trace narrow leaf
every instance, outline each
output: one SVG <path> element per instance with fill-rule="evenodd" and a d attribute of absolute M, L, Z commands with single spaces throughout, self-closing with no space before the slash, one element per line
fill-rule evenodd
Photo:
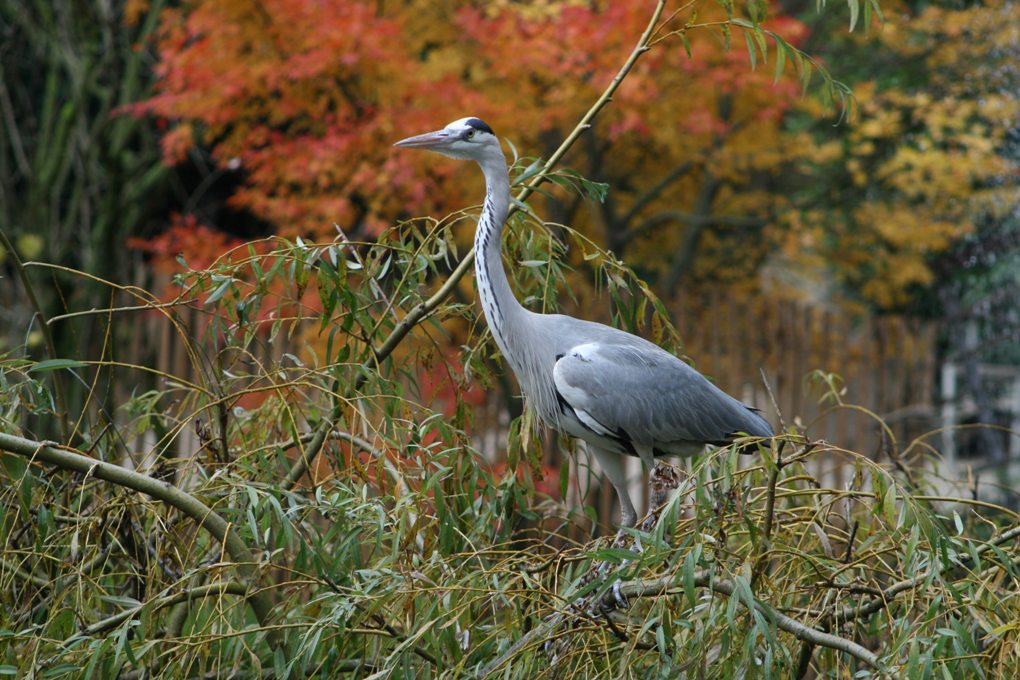
<path fill-rule="evenodd" d="M 591 555 L 593 559 L 601 560 L 614 563 L 619 563 L 633 560 L 639 557 L 639 554 L 631 550 L 619 548 L 607 548 L 595 551 Z"/>
<path fill-rule="evenodd" d="M 681 41 L 688 58 L 692 58 L 692 48 L 691 43 L 685 31 L 680 33 Z"/>
<path fill-rule="evenodd" d="M 850 12 L 850 23 L 849 30 L 852 32 L 855 28 L 859 14 L 859 0 L 847 0 Z"/>
<path fill-rule="evenodd" d="M 59 358 L 41 361 L 35 364 L 27 370 L 28 373 L 49 371 L 67 368 L 80 368 L 88 365 L 83 362 L 75 360 Z"/>
<path fill-rule="evenodd" d="M 207 299 L 204 304 L 209 305 L 213 304 L 223 297 L 230 287 L 233 282 L 232 278 L 226 278 L 220 284 L 210 295 Z"/>
<path fill-rule="evenodd" d="M 777 84 L 782 75 L 784 69 L 786 57 L 786 48 L 782 43 L 777 41 L 776 58 L 774 80 Z"/>

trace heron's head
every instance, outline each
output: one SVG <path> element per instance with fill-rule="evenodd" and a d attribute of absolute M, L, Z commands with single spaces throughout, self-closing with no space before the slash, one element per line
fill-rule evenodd
<path fill-rule="evenodd" d="M 456 159 L 475 160 L 481 163 L 497 154 L 499 160 L 503 161 L 504 157 L 498 140 L 489 126 L 479 118 L 467 117 L 452 122 L 442 129 L 401 140 L 393 146 L 431 150 Z"/>

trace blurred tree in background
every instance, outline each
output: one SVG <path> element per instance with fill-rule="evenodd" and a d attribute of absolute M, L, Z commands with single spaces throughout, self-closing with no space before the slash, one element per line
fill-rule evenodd
<path fill-rule="evenodd" d="M 181 251 L 208 263 L 217 240 L 190 237 L 201 225 L 243 238 L 271 233 L 331 238 L 337 223 L 351 239 L 374 239 L 398 217 L 454 209 L 475 199 L 471 174 L 392 153 L 391 140 L 467 113 L 484 117 L 522 153 L 547 156 L 628 49 L 626 39 L 644 19 L 641 3 L 488 3 L 475 7 L 458 3 L 249 3 L 210 0 L 169 7 L 143 1 L 96 6 L 5 3 L 5 115 L 12 120 L 3 139 L 3 224 L 28 254 L 105 276 L 127 270 L 126 240 L 172 230 L 158 241 L 132 241 L 169 261 Z M 740 290 L 832 302 L 856 302 L 880 310 L 918 309 L 939 297 L 935 269 L 955 244 L 995 225 L 1015 207 L 1016 161 L 1006 147 L 1016 125 L 1014 5 L 997 1 L 963 8 L 889 5 L 897 20 L 879 25 L 866 2 L 852 21 L 870 25 L 871 33 L 845 35 L 846 17 L 789 4 L 757 9 L 767 29 L 825 59 L 852 85 L 860 110 L 854 123 L 832 127 L 818 98 L 830 88 L 802 88 L 802 72 L 777 51 L 769 63 L 751 64 L 748 51 L 727 49 L 729 29 L 693 30 L 641 61 L 595 129 L 566 159 L 568 166 L 612 188 L 604 201 L 586 201 L 567 191 L 549 193 L 542 211 L 550 221 L 574 226 L 631 263 L 662 295 L 725 284 Z M 683 18 L 688 26 L 710 26 L 726 15 L 725 4 Z M 584 273 L 569 280 L 579 291 L 588 287 Z M 66 293 L 70 297 L 98 292 L 87 286 Z M 163 162 L 158 163 L 154 138 L 158 132 Z"/>
<path fill-rule="evenodd" d="M 813 438 L 800 410 L 773 415 L 783 433 L 753 458 L 722 447 L 695 458 L 663 514 L 615 544 L 602 537 L 612 507 L 595 512 L 584 456 L 547 464 L 560 443 L 542 439 L 529 412 L 514 403 L 480 428 L 490 387 L 512 398 L 469 285 L 467 250 L 481 185 L 474 168 L 390 149 L 391 142 L 467 114 L 483 116 L 509 144 L 519 202 L 504 243 L 514 290 L 537 311 L 582 310 L 679 351 L 682 339 L 659 296 L 702 296 L 708 311 L 684 332 L 717 337 L 724 315 L 746 314 L 755 347 L 733 346 L 729 374 L 758 375 L 747 363 L 764 338 L 806 358 L 819 344 L 839 370 L 855 362 L 871 367 L 869 391 L 906 365 L 849 356 L 873 318 L 834 320 L 829 310 L 909 311 L 976 323 L 946 334 L 947 355 L 976 343 L 972 358 L 1016 361 L 1017 156 L 1016 5 L 998 0 L 963 6 L 886 5 L 848 0 L 845 8 L 717 2 L 646 2 L 359 2 L 202 0 L 77 3 L 1 0 L 0 291 L 6 343 L 0 351 L 0 675 L 43 677 L 701 677 L 1014 677 L 1020 669 L 1020 528 L 1016 511 L 980 496 L 976 477 L 961 491 L 928 467 L 936 441 L 930 433 L 898 439 L 879 402 L 853 405 L 839 376 L 820 365 L 823 407 L 858 413 L 880 443 L 866 450 Z M 751 301 L 809 298 L 824 314 L 768 317 Z M 783 365 L 783 390 L 803 392 L 804 373 Z M 916 361 L 928 405 L 936 359 Z M 723 285 L 744 305 L 714 304 Z"/>
<path fill-rule="evenodd" d="M 885 10 L 898 18 L 883 24 L 869 37 L 830 34 L 833 65 L 843 76 L 856 78 L 855 93 L 861 108 L 859 120 L 834 135 L 832 130 L 814 130 L 818 150 L 803 163 L 799 186 L 790 189 L 793 209 L 784 216 L 788 238 L 782 253 L 800 266 L 829 273 L 832 285 L 853 298 L 882 310 L 917 310 L 947 282 L 936 270 L 947 263 L 962 264 L 949 253 L 958 244 L 1002 223 L 1017 208 L 1018 160 L 1009 140 L 1015 137 L 1020 110 L 1015 63 L 1018 57 L 1017 9 L 1013 3 L 995 1 L 963 7 L 927 6 L 917 10 L 891 3 Z"/>
<path fill-rule="evenodd" d="M 0 111 L 4 128 L 0 138 L 0 227 L 9 240 L 5 247 L 14 246 L 23 258 L 86 271 L 102 279 L 129 280 L 133 277 L 125 244 L 127 237 L 153 233 L 164 222 L 171 174 L 160 158 L 158 134 L 151 121 L 122 115 L 121 108 L 151 95 L 153 55 L 145 48 L 158 26 L 160 2 L 131 25 L 125 24 L 124 3 L 4 2 L 0 3 Z M 108 292 L 92 284 L 67 286 L 69 280 L 54 269 L 39 276 L 63 284 L 60 302 L 46 293 L 39 302 L 48 317 L 59 310 L 106 305 Z M 3 341 L 8 351 L 24 342 L 25 320 L 35 312 L 22 297 L 3 306 L 5 318 Z M 60 355 L 72 355 L 97 332 L 95 326 L 88 326 L 56 335 Z M 42 344 L 38 323 L 27 340 L 34 348 Z M 7 254 L 2 263 L 5 277 L 17 276 Z"/>
<path fill-rule="evenodd" d="M 412 130 L 427 129 L 467 113 L 482 116 L 519 149 L 547 157 L 630 48 L 625 41 L 645 19 L 641 3 L 517 5 L 485 4 L 483 9 L 414 2 L 389 6 L 381 13 L 371 4 L 347 3 L 340 9 L 297 3 L 269 3 L 257 13 L 230 2 L 205 2 L 192 11 L 167 15 L 160 38 L 159 94 L 137 108 L 166 118 L 173 129 L 163 140 L 170 161 L 195 142 L 208 143 L 219 163 L 243 169 L 247 184 L 232 200 L 276 224 L 280 234 L 330 236 L 337 221 L 352 238 L 373 238 L 397 216 L 463 205 L 471 194 L 463 174 L 391 153 L 388 143 Z M 579 198 L 561 193 L 548 197 L 550 220 L 579 227 L 621 255 L 626 250 L 642 270 L 672 289 L 702 259 L 705 263 L 697 281 L 747 281 L 768 252 L 761 234 L 782 199 L 774 181 L 805 148 L 803 140 L 784 137 L 783 114 L 799 104 L 798 69 L 750 68 L 747 51 L 730 50 L 719 31 L 690 30 L 690 38 L 654 52 L 640 62 L 587 142 L 570 153 L 568 165 L 613 188 L 607 199 L 587 211 Z M 803 24 L 781 15 L 765 24 L 795 46 L 807 33 Z M 711 26 L 726 17 L 726 9 L 707 7 L 689 24 Z M 742 243 L 741 258 L 731 258 L 727 251 Z M 664 240 L 672 256 L 662 259 Z"/>

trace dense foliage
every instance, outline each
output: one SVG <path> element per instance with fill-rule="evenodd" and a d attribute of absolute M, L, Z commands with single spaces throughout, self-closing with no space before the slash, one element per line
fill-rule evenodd
<path fill-rule="evenodd" d="M 425 331 L 389 357 L 384 339 L 395 329 L 389 306 L 418 304 L 424 278 L 442 259 L 425 257 L 426 249 L 452 240 L 444 222 L 427 231 L 389 232 L 369 250 L 276 241 L 236 249 L 206 270 L 188 270 L 176 278 L 180 294 L 157 312 L 186 345 L 195 365 L 187 375 L 161 375 L 160 388 L 136 394 L 113 413 L 66 423 L 76 432 L 73 447 L 35 441 L 14 423 L 54 418 L 51 381 L 104 374 L 138 375 L 148 368 L 99 362 L 5 360 L 1 392 L 4 428 L 30 438 L 0 433 L 4 548 L 0 561 L 3 601 L 0 672 L 58 677 L 192 677 L 263 674 L 285 677 L 536 677 L 675 677 L 693 674 L 798 676 L 1009 677 L 1018 671 L 1020 564 L 1016 513 L 986 503 L 939 497 L 923 474 L 905 472 L 899 462 L 926 450 L 926 441 L 905 442 L 892 450 L 890 465 L 797 435 L 795 427 L 748 463 L 727 447 L 697 459 L 660 517 L 618 543 L 591 539 L 587 515 L 567 502 L 566 477 L 550 499 L 534 495 L 534 472 L 523 462 L 497 469 L 475 451 L 462 427 L 471 425 L 470 401 L 459 395 L 451 415 L 433 412 L 414 397 L 415 366 L 438 357 Z M 603 253 L 578 240 L 604 268 L 599 279 L 634 300 L 647 299 L 640 284 Z M 321 331 L 304 358 L 271 352 L 274 344 L 310 328 Z M 548 247 L 541 224 L 519 224 L 521 257 L 536 256 Z M 847 487 L 828 488 L 815 473 L 839 459 L 853 474 Z M 331 311 L 320 319 L 301 313 L 309 290 Z M 526 270 L 516 283 L 542 297 L 543 282 Z M 523 428 L 511 439 L 512 452 L 534 450 Z M 485 354 L 485 334 L 472 334 L 466 354 Z M 470 306 L 446 304 L 439 314 L 472 317 Z M 385 271 L 394 288 L 367 285 Z M 480 362 L 473 379 L 487 380 Z M 455 385 L 464 377 L 448 365 Z"/>
<path fill-rule="evenodd" d="M 54 328 L 42 359 L 13 352 L 0 356 L 0 674 L 18 677 L 614 677 L 1011 677 L 1020 672 L 1020 519 L 1013 510 L 940 491 L 928 437 L 898 443 L 890 434 L 880 459 L 805 438 L 795 414 L 752 459 L 725 447 L 700 455 L 672 482 L 678 493 L 652 520 L 613 542 L 584 503 L 590 475 L 583 455 L 550 480 L 541 452 L 555 447 L 526 410 L 508 426 L 507 461 L 488 460 L 475 446 L 478 393 L 503 379 L 494 347 L 463 280 L 473 209 L 436 219 L 398 220 L 471 200 L 449 164 L 388 151 L 388 142 L 463 114 L 469 104 L 522 149 L 536 149 L 548 162 L 513 158 L 518 204 L 505 245 L 515 290 L 533 310 L 591 303 L 591 290 L 612 301 L 612 321 L 678 352 L 680 341 L 652 288 L 598 242 L 635 256 L 643 271 L 675 283 L 692 270 L 732 281 L 779 254 L 798 263 L 823 259 L 876 305 L 897 305 L 932 250 L 947 249 L 959 232 L 955 226 L 918 233 L 928 250 L 852 212 L 853 227 L 831 222 L 820 208 L 787 225 L 773 214 L 789 204 L 778 181 L 850 155 L 837 203 L 854 202 L 865 189 L 897 220 L 925 205 L 938 225 L 957 219 L 954 202 L 922 201 L 910 180 L 942 166 L 916 154 L 938 140 L 938 157 L 969 160 L 959 171 L 977 186 L 990 181 L 980 161 L 999 158 L 1001 135 L 975 103 L 964 120 L 912 118 L 929 108 L 917 93 L 876 82 L 861 110 L 915 125 L 915 135 L 901 139 L 894 127 L 854 127 L 844 148 L 822 143 L 804 119 L 818 103 L 797 98 L 804 84 L 838 100 L 843 90 L 799 49 L 810 33 L 801 21 L 751 5 L 686 3 L 653 17 L 645 3 L 491 3 L 450 13 L 445 4 L 194 1 L 163 11 L 160 3 L 118 5 L 140 39 L 159 26 L 159 91 L 140 104 L 93 79 L 70 49 L 101 38 L 70 40 L 47 82 L 55 93 L 79 84 L 83 98 L 36 121 L 39 130 L 104 131 L 85 150 L 112 154 L 59 157 L 59 187 L 92 187 L 113 167 L 113 211 L 128 220 L 119 189 L 166 185 L 151 146 L 126 144 L 152 120 L 169 128 L 161 150 L 166 161 L 216 164 L 186 203 L 226 175 L 234 175 L 233 207 L 277 226 L 281 235 L 242 243 L 182 210 L 174 230 L 137 243 L 169 283 L 156 291 L 98 274 L 63 252 L 46 265 L 17 238 L 6 239 L 5 270 L 17 276 L 28 313 L 17 334 Z M 870 239 L 875 289 L 852 281 L 861 254 L 840 240 L 860 231 Z M 47 301 L 88 287 L 99 294 L 65 299 L 60 319 L 48 314 Z M 851 22 L 870 23 L 877 4 L 850 1 Z M 31 184 L 27 162 L 4 186 L 5 196 Z M 164 351 L 121 343 L 133 326 Z M 480 90 L 502 91 L 516 109 L 500 110 Z M 48 206 L 64 206 L 68 191 L 44 185 Z M 740 259 L 726 256 L 750 234 L 760 238 Z M 49 20 L 48 50 L 71 14 Z M 104 125 L 86 127 L 78 113 L 99 110 Z M 826 471 L 843 464 L 848 484 L 833 485 Z M 917 25 L 921 38 L 942 30 L 935 21 Z M 26 155 L 8 133 L 4 154 Z M 542 221 L 544 210 L 581 228 Z M 835 379 L 829 399 L 848 409 Z M 86 328 L 98 341 L 74 348 Z M 32 108 L 30 86 L 16 105 Z M 903 280 L 881 282 L 890 266 Z M 115 103 L 132 116 L 108 117 Z M 591 203 L 592 225 L 579 219 Z"/>

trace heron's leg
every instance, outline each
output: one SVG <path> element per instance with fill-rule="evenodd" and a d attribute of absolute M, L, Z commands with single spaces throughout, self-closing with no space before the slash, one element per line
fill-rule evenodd
<path fill-rule="evenodd" d="M 655 460 L 654 465 L 649 474 L 649 480 L 650 494 L 649 499 L 650 511 L 648 517 L 642 526 L 642 530 L 648 532 L 652 531 L 664 506 L 679 486 L 684 477 L 683 471 L 677 467 L 661 460 Z"/>
<path fill-rule="evenodd" d="M 625 460 L 622 455 L 591 447 L 590 449 L 595 456 L 605 474 L 617 493 L 620 506 L 621 527 L 631 527 L 635 525 L 637 520 L 637 514 L 628 492 Z M 626 608 L 628 604 L 620 591 L 621 580 L 617 579 L 613 586 L 614 597 L 618 606 Z M 595 569 L 595 575 L 604 576 L 610 567 L 610 562 L 604 562 Z M 626 535 L 621 528 L 613 541 L 613 545 L 622 545 Z M 626 562 L 620 566 L 626 566 Z"/>
<path fill-rule="evenodd" d="M 622 455 L 591 447 L 597 461 L 616 491 L 619 499 L 621 520 L 621 526 L 631 527 L 635 525 L 637 518 L 637 514 L 628 492 L 625 466 L 625 462 Z"/>

